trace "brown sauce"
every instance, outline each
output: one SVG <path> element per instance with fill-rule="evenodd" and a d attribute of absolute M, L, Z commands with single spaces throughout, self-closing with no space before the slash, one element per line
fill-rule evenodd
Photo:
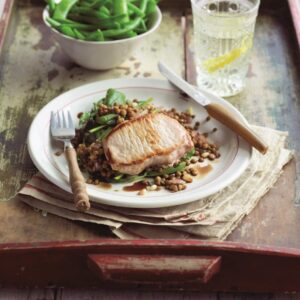
<path fill-rule="evenodd" d="M 209 173 L 213 168 L 210 164 L 202 167 L 199 166 L 195 169 L 197 169 L 198 173 L 197 177 L 199 178 L 203 177 Z"/>
<path fill-rule="evenodd" d="M 108 189 L 112 188 L 112 184 L 104 182 L 101 182 L 97 185 L 100 187 L 104 189 Z"/>
<path fill-rule="evenodd" d="M 123 187 L 123 190 L 128 192 L 139 191 L 144 189 L 144 187 L 145 189 L 147 185 L 145 183 L 141 182 L 136 182 L 132 184 L 133 185 Z"/>

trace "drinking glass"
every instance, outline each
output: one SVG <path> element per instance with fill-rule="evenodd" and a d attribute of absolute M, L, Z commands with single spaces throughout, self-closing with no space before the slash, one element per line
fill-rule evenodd
<path fill-rule="evenodd" d="M 251 49 L 252 48 L 255 25 L 260 0 L 191 0 L 193 13 L 195 54 L 197 73 L 197 85 L 201 88 L 223 97 L 235 95 L 243 90 L 248 69 Z"/>

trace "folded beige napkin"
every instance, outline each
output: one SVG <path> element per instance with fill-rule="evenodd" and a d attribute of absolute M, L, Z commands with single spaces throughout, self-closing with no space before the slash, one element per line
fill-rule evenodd
<path fill-rule="evenodd" d="M 123 239 L 130 238 L 177 238 L 181 239 L 190 238 L 197 238 L 215 240 L 224 240 L 240 222 L 245 215 L 249 214 L 256 205 L 261 197 L 272 187 L 280 175 L 283 167 L 292 157 L 292 151 L 285 149 L 284 146 L 288 133 L 262 127 L 253 126 L 254 130 L 264 139 L 269 146 L 269 152 L 264 156 L 255 151 L 247 169 L 234 183 L 212 196 L 186 204 L 165 208 L 145 209 L 122 208 L 93 203 L 91 209 L 85 213 L 79 212 L 74 208 L 72 195 L 62 190 L 51 183 L 38 172 L 19 192 L 20 199 L 36 209 L 57 215 L 65 218 L 106 225 L 111 229 L 114 234 Z"/>

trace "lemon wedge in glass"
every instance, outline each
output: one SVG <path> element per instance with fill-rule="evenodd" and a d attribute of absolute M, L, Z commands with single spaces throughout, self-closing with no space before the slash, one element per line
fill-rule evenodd
<path fill-rule="evenodd" d="M 203 65 L 206 70 L 210 73 L 212 73 L 222 68 L 231 63 L 251 49 L 253 43 L 252 40 L 252 36 L 253 35 L 245 37 L 242 41 L 241 46 L 237 48 L 235 48 L 229 52 L 221 56 L 214 58 L 207 59 L 207 60 L 203 62 Z"/>

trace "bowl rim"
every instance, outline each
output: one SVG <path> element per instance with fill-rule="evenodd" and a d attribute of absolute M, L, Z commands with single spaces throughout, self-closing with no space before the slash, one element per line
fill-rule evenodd
<path fill-rule="evenodd" d="M 134 37 L 127 38 L 118 40 L 108 41 L 86 41 L 77 39 L 63 34 L 54 28 L 46 21 L 46 17 L 50 16 L 49 15 L 49 10 L 48 5 L 44 8 L 42 16 L 44 24 L 53 32 L 57 34 L 63 38 L 73 41 L 77 43 L 85 44 L 98 45 L 108 45 L 120 43 L 127 43 L 125 42 L 136 40 L 141 38 L 153 32 L 158 28 L 161 23 L 162 19 L 162 14 L 160 9 L 156 4 L 156 11 L 155 13 L 157 18 L 155 24 L 147 31 Z"/>

